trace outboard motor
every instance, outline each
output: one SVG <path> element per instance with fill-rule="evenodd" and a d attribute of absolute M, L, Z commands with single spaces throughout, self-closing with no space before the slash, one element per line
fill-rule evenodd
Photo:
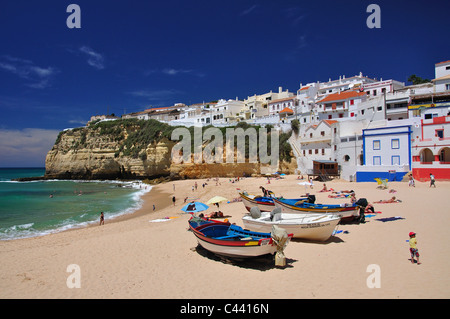
<path fill-rule="evenodd" d="M 309 194 L 306 202 L 309 203 L 314 204 L 316 200 L 316 196 L 311 194 L 310 195 Z"/>

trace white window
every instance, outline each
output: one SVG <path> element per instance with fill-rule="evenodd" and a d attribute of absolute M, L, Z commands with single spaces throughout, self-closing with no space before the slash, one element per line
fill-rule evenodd
<path fill-rule="evenodd" d="M 373 150 L 380 150 L 380 140 L 374 140 L 373 143 Z"/>
<path fill-rule="evenodd" d="M 394 155 L 396 156 L 392 156 L 391 161 L 391 165 L 400 165 L 400 156 Z"/>
<path fill-rule="evenodd" d="M 400 145 L 399 147 L 399 139 L 392 139 L 391 142 L 391 148 L 394 149 L 399 149 Z"/>
<path fill-rule="evenodd" d="M 373 165 L 381 165 L 381 156 L 374 156 L 373 159 Z"/>

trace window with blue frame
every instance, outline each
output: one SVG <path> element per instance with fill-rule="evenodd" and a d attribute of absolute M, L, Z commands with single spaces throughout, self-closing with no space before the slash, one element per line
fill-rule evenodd
<path fill-rule="evenodd" d="M 373 165 L 381 165 L 381 156 L 374 156 L 373 159 Z"/>
<path fill-rule="evenodd" d="M 393 155 L 391 158 L 391 165 L 400 165 L 400 156 L 396 155 Z"/>
<path fill-rule="evenodd" d="M 391 142 L 391 148 L 394 149 L 399 149 L 400 147 L 399 139 L 392 139 Z"/>
<path fill-rule="evenodd" d="M 380 140 L 374 140 L 373 143 L 373 150 L 380 150 L 381 148 L 381 144 Z"/>

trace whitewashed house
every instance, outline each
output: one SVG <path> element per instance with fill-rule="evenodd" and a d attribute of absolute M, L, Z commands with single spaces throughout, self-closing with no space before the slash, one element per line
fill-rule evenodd
<path fill-rule="evenodd" d="M 238 122 L 239 116 L 241 111 L 244 106 L 244 102 L 237 99 L 234 100 L 230 99 L 229 100 L 221 99 L 217 102 L 218 103 L 211 108 L 211 124 L 229 124 L 233 123 Z"/>
<path fill-rule="evenodd" d="M 410 122 L 404 125 L 380 127 L 378 128 L 363 129 L 362 140 L 363 138 L 363 165 L 357 167 L 356 178 L 356 182 L 374 182 L 375 178 L 387 179 L 390 181 L 401 181 L 406 174 L 411 170 L 412 161 L 411 150 L 411 137 L 412 131 Z M 394 123 L 403 122 L 409 122 L 407 121 L 397 121 Z"/>
<path fill-rule="evenodd" d="M 450 91 L 450 60 L 448 61 L 440 62 L 435 64 L 435 79 L 432 80 L 435 86 L 435 92 L 439 92 Z"/>
<path fill-rule="evenodd" d="M 345 91 L 331 94 L 316 102 L 317 108 L 317 112 L 319 120 L 329 120 L 341 118 L 354 117 L 357 115 L 357 111 L 358 105 L 366 100 L 367 96 L 365 92 L 361 92 L 354 90 L 349 90 Z"/>

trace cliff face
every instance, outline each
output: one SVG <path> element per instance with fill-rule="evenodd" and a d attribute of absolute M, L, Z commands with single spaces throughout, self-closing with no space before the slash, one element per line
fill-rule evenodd
<path fill-rule="evenodd" d="M 179 141 L 172 141 L 167 137 L 167 131 L 157 131 L 153 132 L 147 127 L 142 127 L 142 122 L 130 123 L 115 121 L 115 124 L 99 125 L 71 130 L 61 132 L 54 146 L 48 153 L 46 159 L 46 178 L 65 179 L 141 179 L 148 178 L 169 177 L 174 179 L 218 177 L 253 176 L 269 172 L 267 165 L 262 165 L 258 163 L 237 163 L 205 164 L 186 163 L 178 164 L 173 162 L 171 156 L 173 146 Z M 279 166 L 285 174 L 294 173 L 296 166 L 292 163 L 282 162 Z M 153 134 L 152 138 L 147 138 L 149 134 Z M 143 125 L 150 125 L 153 123 L 146 123 Z M 163 127 L 163 130 L 171 128 Z"/>

